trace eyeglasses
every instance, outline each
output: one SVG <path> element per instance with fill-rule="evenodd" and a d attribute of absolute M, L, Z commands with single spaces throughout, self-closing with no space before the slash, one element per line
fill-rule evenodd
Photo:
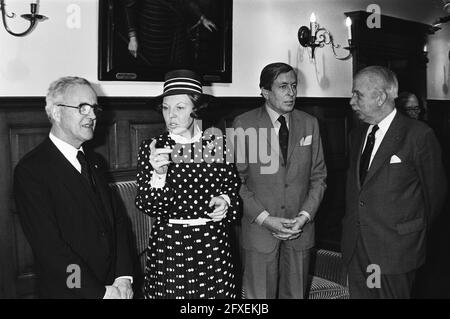
<path fill-rule="evenodd" d="M 103 109 L 99 106 L 100 105 L 94 104 L 92 105 L 88 103 L 81 103 L 77 106 L 73 106 L 62 104 L 57 104 L 57 106 L 61 106 L 65 107 L 74 108 L 78 109 L 80 114 L 83 115 L 88 115 L 92 109 L 95 115 L 99 114 Z"/>

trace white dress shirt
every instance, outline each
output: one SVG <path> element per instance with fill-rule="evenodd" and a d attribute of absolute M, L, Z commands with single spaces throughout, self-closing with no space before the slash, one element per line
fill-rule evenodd
<path fill-rule="evenodd" d="M 83 148 L 77 149 L 70 144 L 60 139 L 54 135 L 50 132 L 49 134 L 49 138 L 58 149 L 64 156 L 75 168 L 80 174 L 81 172 L 81 165 L 77 159 L 77 155 L 78 151 L 82 151 L 84 154 Z"/>
<path fill-rule="evenodd" d="M 277 120 L 280 116 L 280 114 L 267 105 L 265 105 L 266 110 L 269 116 L 273 126 L 275 130 L 276 135 L 278 136 L 281 125 L 281 123 Z M 262 225 L 264 221 L 271 214 L 265 210 L 259 214 L 254 221 L 255 222 L 259 225 Z M 289 131 L 289 126 L 290 114 L 289 112 L 281 115 L 285 117 L 286 124 Z M 310 215 L 309 213 L 305 211 L 301 211 L 298 215 L 299 216 L 304 215 L 310 222 Z"/>
<path fill-rule="evenodd" d="M 373 159 L 382 141 L 392 122 L 397 112 L 398 111 L 394 108 L 392 112 L 388 115 L 381 121 L 377 124 L 379 128 L 375 133 L 375 141 L 373 149 L 371 155 L 368 169 L 369 169 Z M 362 147 L 362 152 L 363 152 L 367 139 L 368 136 L 374 126 L 375 125 L 370 125 L 366 134 L 366 136 L 363 148 Z"/>
<path fill-rule="evenodd" d="M 278 120 L 278 119 L 280 116 L 281 115 L 274 110 L 266 105 L 265 107 L 270 118 L 273 126 L 275 130 L 277 136 L 278 136 L 281 125 L 281 124 Z M 289 130 L 289 125 L 290 113 L 286 113 L 282 115 L 285 117 L 287 127 Z"/>

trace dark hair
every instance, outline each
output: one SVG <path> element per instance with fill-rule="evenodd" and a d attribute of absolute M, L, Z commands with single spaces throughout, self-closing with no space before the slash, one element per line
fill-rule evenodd
<path fill-rule="evenodd" d="M 285 63 L 279 62 L 275 63 L 272 63 L 265 66 L 261 72 L 260 79 L 259 87 L 268 90 L 272 89 L 271 88 L 273 83 L 279 75 L 283 73 L 287 73 L 291 71 L 295 71 L 291 66 Z"/>
<path fill-rule="evenodd" d="M 411 117 L 408 111 L 415 110 L 417 111 L 417 115 L 418 119 L 422 119 L 422 118 L 424 114 L 424 109 L 416 95 L 410 92 L 408 92 L 404 91 L 404 92 L 399 93 L 397 99 L 395 100 L 396 108 L 402 113 L 410 117 Z M 411 98 L 413 98 L 417 101 L 417 105 L 411 105 L 407 106 L 408 103 Z"/>
<path fill-rule="evenodd" d="M 399 93 L 397 98 L 396 101 L 396 105 L 399 107 L 403 107 L 409 100 L 412 97 L 416 98 L 417 101 L 419 101 L 416 95 L 410 92 L 408 92 L 404 91 L 404 92 Z"/>
<path fill-rule="evenodd" d="M 210 99 L 210 97 L 212 96 L 195 93 L 186 93 L 186 94 L 193 104 L 193 110 L 191 113 L 191 117 L 195 118 L 196 119 L 203 119 L 206 113 L 206 110 L 208 106 Z M 162 105 L 163 99 L 161 98 L 158 102 L 156 106 L 158 111 L 162 111 Z"/>
<path fill-rule="evenodd" d="M 194 105 L 193 110 L 191 113 L 191 117 L 195 118 L 196 119 L 203 119 L 206 113 L 206 110 L 208 106 L 210 98 L 204 95 L 199 94 L 195 93 L 190 93 L 192 94 L 187 94 L 187 95 Z"/>

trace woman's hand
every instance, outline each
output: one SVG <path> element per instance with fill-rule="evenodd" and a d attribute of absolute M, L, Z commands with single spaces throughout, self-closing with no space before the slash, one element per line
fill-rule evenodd
<path fill-rule="evenodd" d="M 227 201 L 223 198 L 219 196 L 220 197 L 214 197 L 210 200 L 209 207 L 215 207 L 214 211 L 207 215 L 215 222 L 221 221 L 222 219 L 226 217 L 226 214 L 228 209 L 228 205 Z"/>
<path fill-rule="evenodd" d="M 152 166 L 156 173 L 162 175 L 162 174 L 166 174 L 168 169 L 168 165 L 172 162 L 169 159 L 169 155 L 172 151 L 172 149 L 168 148 L 156 148 L 156 140 L 153 140 L 151 144 L 150 145 L 150 162 Z"/>

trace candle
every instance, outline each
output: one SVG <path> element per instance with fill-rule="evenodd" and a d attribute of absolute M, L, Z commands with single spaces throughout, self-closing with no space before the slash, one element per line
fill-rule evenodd
<path fill-rule="evenodd" d="M 310 17 L 310 23 L 311 35 L 314 36 L 315 36 L 316 26 L 316 17 L 314 12 L 313 12 Z"/>
<path fill-rule="evenodd" d="M 423 52 L 427 53 L 427 45 L 424 45 Z"/>
<path fill-rule="evenodd" d="M 352 38 L 352 34 L 351 29 L 352 21 L 350 17 L 347 17 L 345 22 L 346 24 L 347 29 L 348 33 L 348 40 L 351 40 Z"/>

